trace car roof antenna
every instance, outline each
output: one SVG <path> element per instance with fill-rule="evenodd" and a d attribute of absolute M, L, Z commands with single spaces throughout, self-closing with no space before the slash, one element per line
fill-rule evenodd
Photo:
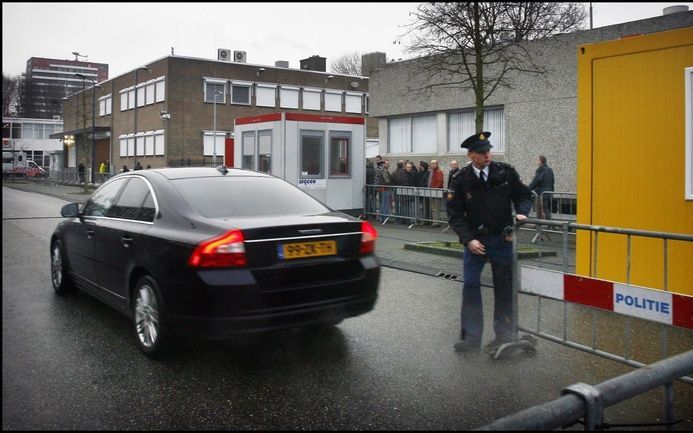
<path fill-rule="evenodd" d="M 217 167 L 216 170 L 220 172 L 221 174 L 226 175 L 229 171 L 225 165 L 221 165 Z"/>

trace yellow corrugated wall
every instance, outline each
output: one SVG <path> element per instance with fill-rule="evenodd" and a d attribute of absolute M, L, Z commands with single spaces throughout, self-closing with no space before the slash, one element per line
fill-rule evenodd
<path fill-rule="evenodd" d="M 685 201 L 685 93 L 684 68 L 693 66 L 693 27 L 578 47 L 578 223 L 693 235 L 693 201 Z M 614 281 L 626 282 L 626 237 L 601 233 L 598 240 L 597 273 L 593 276 L 595 235 L 580 231 L 577 240 L 577 273 Z M 664 248 L 663 241 L 633 237 L 631 247 L 632 254 L 630 283 L 664 290 Z M 693 242 L 668 241 L 668 291 L 693 295 Z"/>

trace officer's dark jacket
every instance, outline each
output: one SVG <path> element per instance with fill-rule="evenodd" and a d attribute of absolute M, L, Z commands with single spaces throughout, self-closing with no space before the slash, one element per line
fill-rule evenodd
<path fill-rule="evenodd" d="M 521 182 L 519 175 L 511 165 L 499 162 L 492 161 L 489 167 L 489 176 L 487 182 L 482 182 L 476 174 L 471 164 L 460 169 L 453 176 L 447 199 L 448 221 L 458 235 L 461 243 L 465 245 L 472 240 L 486 233 L 491 234 L 500 234 L 506 226 L 513 226 L 513 220 L 511 203 L 515 205 L 515 209 L 518 214 L 528 215 L 531 208 L 531 193 L 525 184 Z"/>

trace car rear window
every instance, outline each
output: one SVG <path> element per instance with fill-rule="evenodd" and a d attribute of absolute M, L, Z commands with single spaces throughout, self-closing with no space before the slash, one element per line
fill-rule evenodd
<path fill-rule="evenodd" d="M 309 215 L 329 212 L 330 209 L 298 188 L 278 178 L 250 177 L 235 177 L 188 178 L 172 180 L 173 184 L 188 204 L 205 217 L 213 218 L 224 217 L 247 217 L 293 215 Z"/>

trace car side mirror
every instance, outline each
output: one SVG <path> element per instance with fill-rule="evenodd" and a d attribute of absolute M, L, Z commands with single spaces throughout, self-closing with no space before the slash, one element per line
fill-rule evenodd
<path fill-rule="evenodd" d="M 80 216 L 79 205 L 78 203 L 69 203 L 61 208 L 61 216 L 66 217 L 76 217 Z"/>

